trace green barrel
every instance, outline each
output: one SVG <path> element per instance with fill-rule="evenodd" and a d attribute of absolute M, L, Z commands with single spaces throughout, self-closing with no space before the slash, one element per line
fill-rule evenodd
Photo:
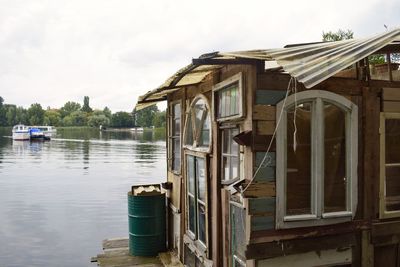
<path fill-rule="evenodd" d="M 131 255 L 140 256 L 154 256 L 161 252 L 166 250 L 166 222 L 165 199 L 165 194 L 137 196 L 133 195 L 129 191 L 128 196 L 129 232 L 129 250 Z"/>

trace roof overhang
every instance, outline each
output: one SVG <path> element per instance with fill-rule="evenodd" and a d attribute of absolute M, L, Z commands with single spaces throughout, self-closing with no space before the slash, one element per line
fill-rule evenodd
<path fill-rule="evenodd" d="M 136 109 L 141 109 L 157 102 L 166 100 L 167 95 L 185 86 L 194 85 L 202 82 L 207 75 L 225 65 L 243 64 L 244 65 L 248 64 L 253 65 L 262 62 L 267 62 L 276 61 L 278 67 L 282 68 L 286 72 L 303 84 L 306 88 L 310 88 L 320 83 L 344 69 L 376 52 L 381 52 L 390 51 L 395 52 L 400 51 L 400 29 L 395 29 L 369 38 L 345 40 L 343 41 L 315 43 L 301 45 L 293 45 L 277 49 L 255 50 L 222 53 L 216 52 L 203 55 L 197 59 L 193 59 L 191 64 L 181 69 L 167 80 L 164 84 L 140 97 L 137 104 Z"/>

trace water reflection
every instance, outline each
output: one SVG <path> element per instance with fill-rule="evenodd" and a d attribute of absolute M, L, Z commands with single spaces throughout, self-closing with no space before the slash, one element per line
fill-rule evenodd
<path fill-rule="evenodd" d="M 128 236 L 126 193 L 132 184 L 158 183 L 166 180 L 165 175 L 166 164 L 165 155 L 165 131 L 137 133 L 126 132 L 101 132 L 96 129 L 73 128 L 69 129 L 59 129 L 57 137 L 49 142 L 16 142 L 11 139 L 11 129 L 0 128 L 0 239 L 3 245 L 0 246 L 0 266 L 94 266 L 90 261 L 90 257 L 96 255 L 101 249 L 101 240 L 105 238 L 124 236 Z"/>

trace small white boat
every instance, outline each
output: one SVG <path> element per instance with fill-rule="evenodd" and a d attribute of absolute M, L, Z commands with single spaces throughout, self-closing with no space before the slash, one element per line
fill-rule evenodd
<path fill-rule="evenodd" d="M 140 127 L 136 127 L 134 128 L 130 128 L 130 131 L 135 132 L 143 132 L 144 130 L 144 128 Z"/>
<path fill-rule="evenodd" d="M 12 130 L 12 139 L 15 140 L 30 140 L 30 128 L 27 126 L 20 124 L 16 125 L 15 125 Z"/>
<path fill-rule="evenodd" d="M 51 126 L 31 126 L 31 128 L 36 128 L 40 130 L 44 135 L 45 139 L 49 140 L 56 135 L 57 131 L 55 127 Z"/>

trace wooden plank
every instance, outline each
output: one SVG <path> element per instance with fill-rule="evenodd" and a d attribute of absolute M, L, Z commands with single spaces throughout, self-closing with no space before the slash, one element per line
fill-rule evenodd
<path fill-rule="evenodd" d="M 255 97 L 255 104 L 258 105 L 275 105 L 279 102 L 285 97 L 286 93 L 286 91 L 278 90 L 256 90 Z"/>
<path fill-rule="evenodd" d="M 247 211 L 249 215 L 254 215 L 271 214 L 275 214 L 275 209 L 276 201 L 275 197 L 266 197 L 264 198 L 249 198 L 248 201 Z"/>
<path fill-rule="evenodd" d="M 374 261 L 374 248 L 372 244 L 371 245 L 371 240 L 370 231 L 362 231 L 361 242 L 361 263 L 363 267 L 373 267 Z"/>
<path fill-rule="evenodd" d="M 363 123 L 364 145 L 363 143 L 364 150 L 363 157 L 364 165 L 364 190 L 363 195 L 369 197 L 365 197 L 363 202 L 364 204 L 363 210 L 364 214 L 364 219 L 372 219 L 376 218 L 379 211 L 379 186 L 380 164 L 378 151 L 380 151 L 379 136 L 380 114 L 380 98 L 378 95 L 379 89 L 365 87 L 367 88 L 363 88 Z"/>
<path fill-rule="evenodd" d="M 385 222 L 373 223 L 371 226 L 371 233 L 372 237 L 386 235 L 396 234 L 400 234 L 400 221 L 388 221 L 390 222 Z"/>
<path fill-rule="evenodd" d="M 344 250 L 355 246 L 356 242 L 354 233 L 348 233 L 350 234 L 336 235 L 299 239 L 279 241 L 275 242 L 255 244 L 248 244 L 245 254 L 247 259 L 263 259 L 308 252 L 325 250 L 332 249 Z"/>
<path fill-rule="evenodd" d="M 273 182 L 253 182 L 246 190 L 243 195 L 247 198 L 270 197 L 272 197 L 276 196 L 276 190 L 275 183 Z"/>
<path fill-rule="evenodd" d="M 398 245 L 387 245 L 389 246 L 375 247 L 374 256 L 374 266 L 399 266 L 397 265 L 398 259 L 398 252 L 397 254 L 398 249 Z"/>
<path fill-rule="evenodd" d="M 261 163 L 264 158 L 266 153 L 268 153 L 266 159 L 263 164 L 266 166 L 276 166 L 276 153 L 274 152 L 256 152 L 255 155 L 255 164 L 257 168 Z"/>
<path fill-rule="evenodd" d="M 222 240 L 225 240 L 225 242 L 220 242 L 222 243 L 223 261 L 222 259 L 223 265 L 223 267 L 229 267 L 229 262 L 231 253 L 230 246 L 230 217 L 229 210 L 230 194 L 229 190 L 221 189 L 222 213 Z"/>
<path fill-rule="evenodd" d="M 252 215 L 254 216 L 250 216 L 250 231 L 259 231 L 266 230 L 275 229 L 275 216 L 272 215 L 268 216 L 264 216 Z"/>
<path fill-rule="evenodd" d="M 254 105 L 253 110 L 253 120 L 268 120 L 275 121 L 276 119 L 276 106 L 266 105 Z"/>
<path fill-rule="evenodd" d="M 108 249 L 119 248 L 128 247 L 129 239 L 127 238 L 113 238 L 109 239 L 106 239 L 102 241 L 102 245 L 103 249 Z"/>
<path fill-rule="evenodd" d="M 400 88 L 382 88 L 382 98 L 383 100 L 392 101 L 400 101 Z"/>
<path fill-rule="evenodd" d="M 362 86 L 368 86 L 367 82 L 354 79 L 345 78 L 337 77 L 332 77 L 327 80 L 322 82 L 311 89 L 318 89 L 325 90 L 333 92 L 340 94 L 362 95 Z M 286 91 L 287 89 L 290 78 L 290 76 L 286 74 L 272 73 L 266 73 L 258 75 L 257 84 L 257 90 L 282 90 Z M 373 87 L 400 87 L 400 83 L 396 83 L 399 85 L 394 86 L 395 83 L 389 83 L 391 82 L 382 84 L 378 83 L 374 83 Z M 304 87 L 302 83 L 298 83 L 297 86 L 298 91 L 309 90 Z M 371 83 L 372 86 L 372 80 Z"/>
<path fill-rule="evenodd" d="M 272 135 L 274 132 L 276 125 L 275 121 L 255 121 L 257 126 L 257 132 L 256 130 L 257 135 Z"/>
<path fill-rule="evenodd" d="M 350 222 L 335 224 L 333 228 L 332 225 L 321 226 L 317 227 L 308 227 L 296 228 L 284 229 L 269 231 L 255 231 L 251 233 L 250 240 L 251 244 L 269 242 L 295 239 L 302 238 L 308 238 L 321 236 L 334 235 L 338 235 L 348 233 L 353 233 L 358 232 L 364 230 L 369 230 L 370 226 L 369 222 L 364 220 L 359 220 Z"/>
<path fill-rule="evenodd" d="M 272 258 L 270 259 L 258 260 L 256 264 L 257 267 L 268 267 L 272 266 L 281 267 L 287 266 L 294 267 L 317 266 L 358 266 L 356 265 L 352 265 L 354 262 L 352 258 L 352 249 L 339 250 L 335 249 L 329 250 L 321 250 L 298 254 L 290 255 L 286 255 L 282 257 Z"/>
<path fill-rule="evenodd" d="M 272 135 L 259 135 L 255 134 L 253 137 L 253 142 L 252 147 L 253 151 L 267 151 L 268 148 L 272 138 Z M 276 142 L 275 138 L 274 138 L 270 147 L 270 150 L 268 151 L 276 151 Z"/>
<path fill-rule="evenodd" d="M 383 112 L 400 112 L 400 101 L 383 101 Z"/>

